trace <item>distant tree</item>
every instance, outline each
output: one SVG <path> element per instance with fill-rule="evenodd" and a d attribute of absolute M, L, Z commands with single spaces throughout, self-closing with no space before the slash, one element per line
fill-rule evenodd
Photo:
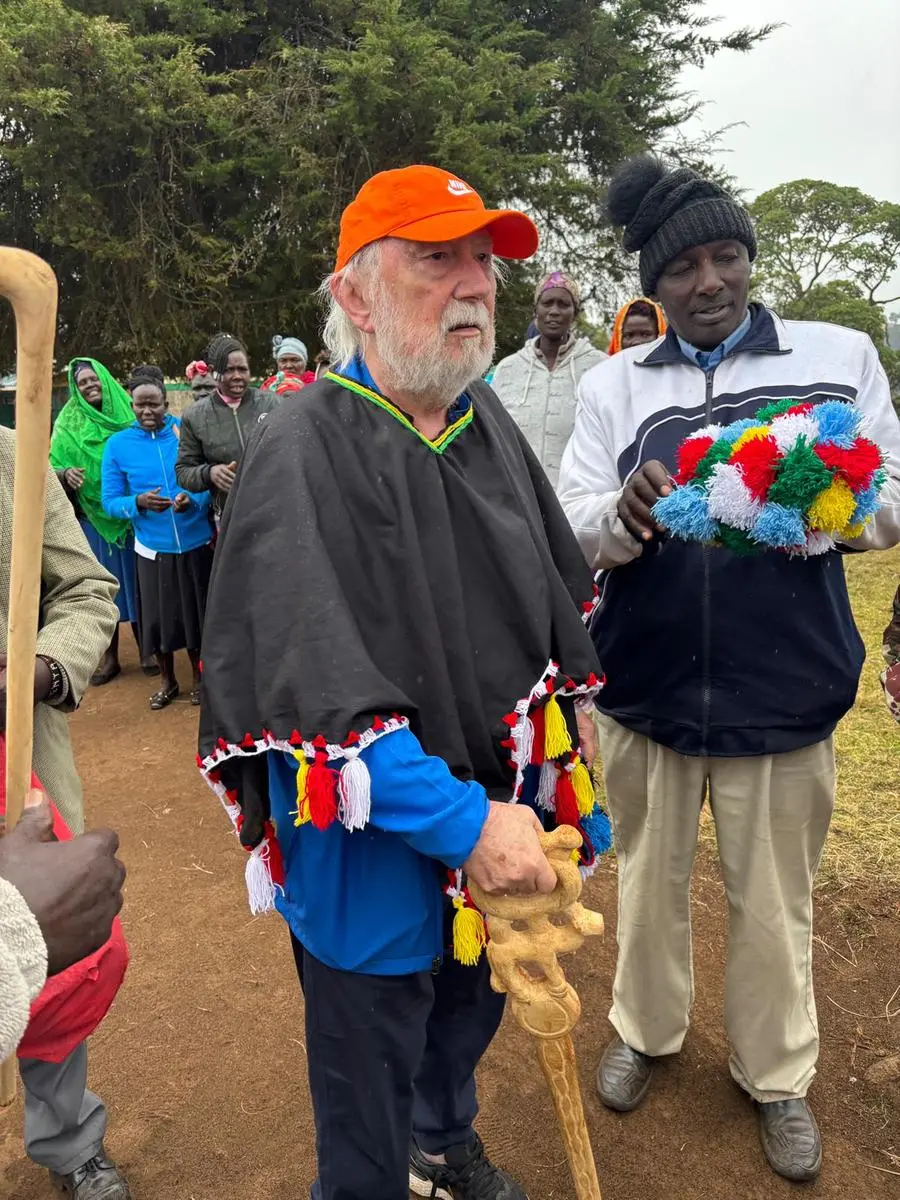
<path fill-rule="evenodd" d="M 893 275 L 900 260 L 900 204 L 879 202 L 857 189 L 822 181 L 802 179 L 780 185 L 760 195 L 750 207 L 756 222 L 759 244 L 756 287 L 781 308 L 801 299 L 811 290 L 832 280 L 852 280 L 866 300 L 885 305 L 900 297 L 878 298 L 877 293 Z"/>
<path fill-rule="evenodd" d="M 174 372 L 202 350 L 209 333 L 224 327 L 246 340 L 257 368 L 267 364 L 272 333 L 299 332 L 314 348 L 319 315 L 312 291 L 331 266 L 341 210 L 363 180 L 376 170 L 418 161 L 440 163 L 467 178 L 491 204 L 520 203 L 537 217 L 562 265 L 576 271 L 595 301 L 623 275 L 622 257 L 602 215 L 602 186 L 618 159 L 672 136 L 697 104 L 679 90 L 680 72 L 725 49 L 749 51 L 769 27 L 715 36 L 701 0 L 312 0 L 302 3 L 277 0 L 0 0 L 0 240 L 30 248 L 48 259 L 61 280 L 59 358 L 90 351 L 117 370 L 152 358 Z M 498 345 L 504 353 L 521 343 L 531 281 L 529 267 L 515 269 L 502 306 Z M 9 317 L 0 317 L 0 364 L 13 355 Z"/>

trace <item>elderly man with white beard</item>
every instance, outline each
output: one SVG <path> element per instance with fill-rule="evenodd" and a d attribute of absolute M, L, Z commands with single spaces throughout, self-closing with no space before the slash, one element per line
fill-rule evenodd
<path fill-rule="evenodd" d="M 239 826 L 257 910 L 270 898 L 287 921 L 305 1002 L 306 1048 L 317 1136 L 318 1173 L 313 1200 L 406 1200 L 409 1193 L 448 1200 L 524 1200 L 523 1188 L 489 1160 L 472 1124 L 477 1112 L 474 1071 L 502 1020 L 503 997 L 492 993 L 484 955 L 484 924 L 467 891 L 467 878 L 493 893 L 550 892 L 556 879 L 540 847 L 535 809 L 583 830 L 582 863 L 590 868 L 605 832 L 590 789 L 575 802 L 573 779 L 583 784 L 593 725 L 585 712 L 598 688 L 600 670 L 581 617 L 592 606 L 593 582 L 551 487 L 524 438 L 481 377 L 494 356 L 495 255 L 525 259 L 537 249 L 536 227 L 522 212 L 488 209 L 467 183 L 433 166 L 383 172 L 368 181 L 343 214 L 336 269 L 323 287 L 332 370 L 266 419 L 249 442 L 224 516 L 204 629 L 204 691 L 199 765 Z M 269 1026 L 266 1053 L 277 1052 L 277 1036 Z"/>

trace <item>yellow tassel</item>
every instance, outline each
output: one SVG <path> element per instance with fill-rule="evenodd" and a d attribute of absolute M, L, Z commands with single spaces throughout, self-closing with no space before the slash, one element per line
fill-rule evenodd
<path fill-rule="evenodd" d="M 580 816 L 588 816 L 593 810 L 595 803 L 595 796 L 593 783 L 590 773 L 584 763 L 579 760 L 572 772 L 572 781 L 578 804 L 578 808 Z"/>
<path fill-rule="evenodd" d="M 309 771 L 309 763 L 303 750 L 294 751 L 294 756 L 298 763 L 297 780 L 297 810 L 291 815 L 295 816 L 294 825 L 298 827 L 308 823 L 310 818 L 307 790 L 307 779 Z"/>
<path fill-rule="evenodd" d="M 572 850 L 570 853 L 570 858 L 573 863 L 578 864 L 580 861 L 580 854 L 579 850 Z"/>
<path fill-rule="evenodd" d="M 732 448 L 732 454 L 751 441 L 760 439 L 771 435 L 771 429 L 765 425 L 759 425 L 745 430 L 734 442 Z"/>
<path fill-rule="evenodd" d="M 475 966 L 479 960 L 487 939 L 484 918 L 478 909 L 466 906 L 463 896 L 455 896 L 452 902 L 456 910 L 453 922 L 453 952 L 455 960 L 466 966 Z"/>
<path fill-rule="evenodd" d="M 849 525 L 839 531 L 841 538 L 851 540 L 860 536 L 864 531 L 871 518 L 867 518 L 865 521 L 858 523 Z"/>
<path fill-rule="evenodd" d="M 840 530 L 849 524 L 856 507 L 855 496 L 845 481 L 840 478 L 835 478 L 829 487 L 819 492 L 809 509 L 808 518 L 810 528 L 829 533 Z"/>
<path fill-rule="evenodd" d="M 545 725 L 545 738 L 544 753 L 546 759 L 557 759 L 573 750 L 571 739 L 566 722 L 555 695 L 551 694 L 544 707 Z"/>

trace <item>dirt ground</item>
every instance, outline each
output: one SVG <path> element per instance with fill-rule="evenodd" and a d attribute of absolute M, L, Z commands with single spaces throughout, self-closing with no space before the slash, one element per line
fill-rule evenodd
<path fill-rule="evenodd" d="M 185 699 L 156 715 L 146 708 L 151 687 L 129 652 L 125 675 L 106 688 L 91 691 L 70 724 L 88 800 L 89 823 L 116 826 L 129 872 L 124 918 L 133 958 L 117 1004 L 91 1043 L 91 1081 L 110 1107 L 109 1150 L 129 1176 L 136 1200 L 304 1200 L 314 1172 L 313 1129 L 306 1082 L 302 1011 L 285 928 L 277 916 L 251 919 L 244 897 L 242 854 L 230 836 L 224 814 L 193 766 L 197 715 Z M 706 857 L 695 872 L 695 964 L 697 997 L 692 1028 L 681 1056 L 664 1065 L 645 1108 L 624 1118 L 603 1110 L 594 1092 L 593 1073 L 610 1032 L 606 1019 L 615 954 L 615 872 L 606 866 L 586 889 L 586 901 L 605 915 L 608 934 L 602 944 L 587 944 L 567 968 L 585 1006 L 575 1045 L 604 1200 L 760 1200 L 792 1194 L 793 1187 L 770 1174 L 760 1150 L 750 1104 L 729 1080 L 723 1025 L 724 903 L 714 863 Z M 900 1043 L 900 907 L 893 896 L 833 895 L 819 898 L 815 974 L 822 1035 L 821 1071 L 811 1093 L 826 1144 L 822 1177 L 805 1194 L 845 1200 L 900 1197 L 900 1081 L 897 1076 Z M 507 1020 L 480 1071 L 481 1130 L 493 1159 L 515 1170 L 533 1200 L 562 1200 L 573 1195 L 551 1107 L 530 1041 Z M 51 1196 L 45 1175 L 22 1157 L 20 1105 L 0 1114 L 0 1194 L 25 1200 Z M 186 660 L 179 665 L 185 686 L 189 678 Z"/>

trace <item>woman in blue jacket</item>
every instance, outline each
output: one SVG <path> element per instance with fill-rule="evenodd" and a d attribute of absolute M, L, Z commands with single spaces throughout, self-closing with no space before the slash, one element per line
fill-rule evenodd
<path fill-rule="evenodd" d="M 167 412 L 166 389 L 155 374 L 135 375 L 129 383 L 136 423 L 108 439 L 102 461 L 102 505 L 108 515 L 133 522 L 137 560 L 138 618 L 141 645 L 145 654 L 154 653 L 161 671 L 161 687 L 150 698 L 151 710 L 163 709 L 179 695 L 179 687 L 174 671 L 174 651 L 186 648 L 193 670 L 192 705 L 200 702 L 200 641 L 213 554 L 208 492 L 190 493 L 178 488 L 174 469 L 178 454 L 180 422 Z"/>

